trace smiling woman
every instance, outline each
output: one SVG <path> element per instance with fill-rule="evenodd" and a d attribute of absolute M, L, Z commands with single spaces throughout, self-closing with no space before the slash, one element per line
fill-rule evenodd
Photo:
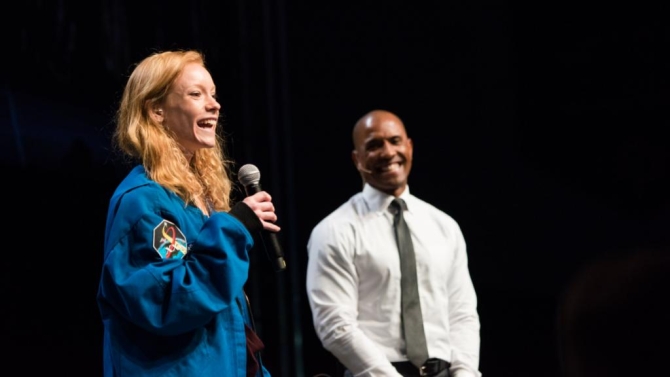
<path fill-rule="evenodd" d="M 149 56 L 139 63 L 132 73 L 124 90 L 117 116 L 116 140 L 122 152 L 140 161 L 117 187 L 110 201 L 105 234 L 104 259 L 97 298 L 104 327 L 104 376 L 128 375 L 159 376 L 170 374 L 208 376 L 270 376 L 261 359 L 262 341 L 256 336 L 248 300 L 243 289 L 249 273 L 249 251 L 253 245 L 252 232 L 262 229 L 278 231 L 273 205 L 267 192 L 260 191 L 233 205 L 229 196 L 232 184 L 228 174 L 228 161 L 223 152 L 223 139 L 217 134 L 220 105 L 217 101 L 215 86 L 201 54 L 196 51 L 166 51 Z"/>
<path fill-rule="evenodd" d="M 197 150 L 204 148 L 211 148 L 216 146 L 216 136 L 215 132 L 221 106 L 217 101 L 215 86 L 209 73 L 200 63 L 189 63 L 184 67 L 182 72 L 172 85 L 171 90 L 160 103 L 154 103 L 148 111 L 156 122 L 160 123 L 173 132 L 186 158 L 190 161 Z"/>

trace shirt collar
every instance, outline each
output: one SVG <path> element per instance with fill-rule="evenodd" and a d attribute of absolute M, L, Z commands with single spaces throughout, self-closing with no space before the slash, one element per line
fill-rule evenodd
<path fill-rule="evenodd" d="M 366 183 L 363 188 L 362 195 L 369 209 L 374 212 L 387 210 L 394 197 L 385 193 L 377 189 Z M 409 186 L 408 184 L 399 198 L 403 199 L 407 205 L 408 211 L 412 208 L 411 201 L 412 203 Z"/>

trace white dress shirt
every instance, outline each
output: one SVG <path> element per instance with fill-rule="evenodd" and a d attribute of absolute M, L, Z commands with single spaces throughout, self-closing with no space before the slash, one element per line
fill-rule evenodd
<path fill-rule="evenodd" d="M 320 222 L 313 230 L 307 245 L 308 259 L 306 286 L 316 332 L 324 347 L 342 362 L 356 377 L 400 376 L 390 362 L 407 361 L 401 327 L 401 279 L 399 255 L 393 231 L 393 216 L 388 206 L 394 198 L 366 184 L 361 192 L 356 194 Z M 430 358 L 438 358 L 451 362 L 450 371 L 454 377 L 481 377 L 479 370 L 480 327 L 476 295 L 469 272 L 465 241 L 459 226 L 453 218 L 435 207 L 411 195 L 408 187 L 400 197 L 408 204 L 405 219 L 411 231 L 416 257 L 418 281 L 425 332 Z"/>

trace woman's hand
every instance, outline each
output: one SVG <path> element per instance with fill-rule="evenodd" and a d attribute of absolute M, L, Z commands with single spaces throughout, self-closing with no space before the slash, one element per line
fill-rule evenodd
<path fill-rule="evenodd" d="M 277 218 L 271 196 L 266 191 L 261 191 L 244 198 L 243 202 L 251 208 L 261 221 L 264 229 L 273 232 L 278 232 L 281 228 L 275 224 Z"/>

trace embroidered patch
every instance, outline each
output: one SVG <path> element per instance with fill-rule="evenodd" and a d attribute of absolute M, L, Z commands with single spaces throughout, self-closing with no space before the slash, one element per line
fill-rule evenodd
<path fill-rule="evenodd" d="M 163 259 L 181 259 L 187 254 L 187 243 L 186 238 L 180 229 L 173 223 L 167 220 L 164 220 L 154 228 L 153 235 L 153 247 Z"/>

